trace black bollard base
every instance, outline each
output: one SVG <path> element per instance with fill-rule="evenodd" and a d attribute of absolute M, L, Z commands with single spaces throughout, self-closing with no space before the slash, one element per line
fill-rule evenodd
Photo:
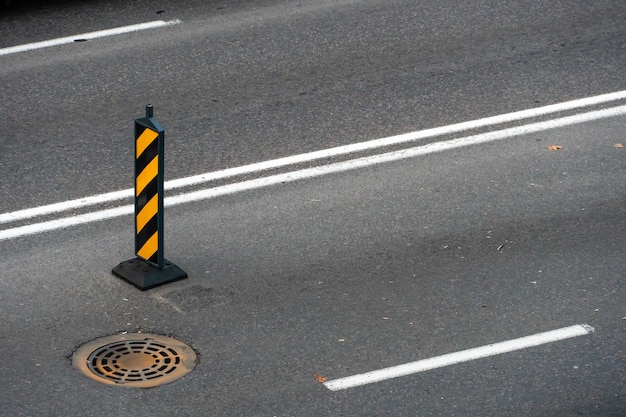
<path fill-rule="evenodd" d="M 117 267 L 113 268 L 112 273 L 117 276 L 129 282 L 141 290 L 146 290 L 167 283 L 187 278 L 189 276 L 177 266 L 169 261 L 165 261 L 165 266 L 161 269 L 148 262 L 140 258 L 136 258 L 120 263 Z"/>

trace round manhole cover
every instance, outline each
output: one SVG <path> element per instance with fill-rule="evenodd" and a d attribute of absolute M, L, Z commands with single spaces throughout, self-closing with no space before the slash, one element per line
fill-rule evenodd
<path fill-rule="evenodd" d="M 196 355 L 192 348 L 174 338 L 152 334 L 138 333 L 111 336 L 100 338 L 86 344 L 79 348 L 73 356 L 73 365 L 85 375 L 99 382 L 107 384 L 138 388 L 148 388 L 165 384 L 180 378 L 192 371 L 196 361 Z"/>

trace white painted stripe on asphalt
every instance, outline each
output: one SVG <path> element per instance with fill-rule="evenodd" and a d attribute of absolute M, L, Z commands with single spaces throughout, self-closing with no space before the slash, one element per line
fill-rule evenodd
<path fill-rule="evenodd" d="M 316 167 L 240 182 L 164 198 L 165 207 L 178 205 L 265 187 L 272 185 L 317 177 L 329 174 L 343 172 L 382 163 L 386 163 L 419 156 L 508 138 L 600 119 L 622 115 L 626 115 L 626 105 L 618 107 L 595 111 L 537 123 L 445 141 L 433 143 L 417 147 Z M 132 204 L 115 209 L 111 209 L 9 229 L 0 231 L 0 240 L 8 239 L 110 218 L 132 213 L 134 209 Z"/>
<path fill-rule="evenodd" d="M 64 37 L 26 44 L 19 45 L 0 49 L 0 56 L 17 53 L 75 42 L 77 40 L 89 40 L 104 37 L 117 35 L 144 30 L 174 25 L 181 23 L 179 19 L 167 21 L 160 20 L 103 30 Z"/>
<path fill-rule="evenodd" d="M 572 326 L 507 341 L 470 349 L 409 363 L 333 380 L 323 383 L 327 388 L 333 391 L 337 391 L 414 374 L 451 365 L 524 349 L 589 334 L 594 331 L 593 327 L 583 324 L 578 324 Z"/>
<path fill-rule="evenodd" d="M 423 139 L 475 129 L 510 122 L 586 107 L 618 100 L 626 99 L 626 90 L 607 94 L 569 101 L 552 105 L 505 114 L 415 132 L 317 151 L 211 172 L 165 182 L 165 190 L 170 190 L 187 187 L 236 176 L 254 173 L 316 160 L 381 148 L 404 143 L 409 143 Z M 133 188 L 31 208 L 0 214 L 0 224 L 67 211 L 74 209 L 115 201 L 132 198 L 134 194 Z"/>
<path fill-rule="evenodd" d="M 12 222 L 62 212 L 89 206 L 111 202 L 126 199 L 134 198 L 134 189 L 127 189 L 114 192 L 108 193 L 47 205 L 1 214 L 0 215 L 0 224 Z"/>
<path fill-rule="evenodd" d="M 318 177 L 329 174 L 338 173 L 383 163 L 392 162 L 415 157 L 473 145 L 501 140 L 513 137 L 600 119 L 622 115 L 626 115 L 626 105 L 618 107 L 580 114 L 557 119 L 511 128 L 445 141 L 437 142 L 417 147 L 390 152 L 301 170 L 246 181 L 165 198 L 165 205 L 170 206 L 208 199 L 220 196 L 266 187 L 272 185 L 291 182 Z"/>
<path fill-rule="evenodd" d="M 25 236 L 32 235 L 54 230 L 63 229 L 72 226 L 100 221 L 123 216 L 134 213 L 134 204 L 132 205 L 127 205 L 115 208 L 97 211 L 74 216 L 57 219 L 8 229 L 0 231 L 0 241 Z"/>
<path fill-rule="evenodd" d="M 458 148 L 501 140 L 513 137 L 576 124 L 612 117 L 626 115 L 626 105 L 617 107 L 574 115 L 562 118 L 460 138 L 382 154 L 305 169 L 226 185 L 164 198 L 164 205 L 168 207 L 217 197 L 265 187 L 282 183 L 287 183 L 356 169 L 378 164 L 396 161 Z M 134 213 L 134 205 L 127 205 L 118 208 L 105 210 L 13 228 L 0 230 L 0 241 L 44 232 L 121 216 Z"/>

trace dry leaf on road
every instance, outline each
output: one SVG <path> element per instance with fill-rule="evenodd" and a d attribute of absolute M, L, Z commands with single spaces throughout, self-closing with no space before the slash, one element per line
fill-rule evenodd
<path fill-rule="evenodd" d="M 624 145 L 620 143 L 617 143 L 613 146 L 618 149 L 623 149 L 624 147 Z"/>
<path fill-rule="evenodd" d="M 563 147 L 559 145 L 552 145 L 548 146 L 548 149 L 552 151 L 554 151 L 562 149 Z"/>
<path fill-rule="evenodd" d="M 323 376 L 317 374 L 313 374 L 314 377 L 317 382 L 321 383 L 325 383 L 327 380 L 327 378 Z"/>

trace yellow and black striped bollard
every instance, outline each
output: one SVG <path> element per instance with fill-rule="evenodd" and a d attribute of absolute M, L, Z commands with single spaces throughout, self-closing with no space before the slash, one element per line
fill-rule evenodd
<path fill-rule="evenodd" d="M 121 263 L 113 269 L 112 273 L 126 280 L 143 290 L 187 277 L 186 273 L 164 258 L 163 208 L 164 188 L 164 130 L 153 116 L 153 107 L 149 104 L 146 108 L 146 117 L 135 120 L 135 248 L 136 258 Z"/>

